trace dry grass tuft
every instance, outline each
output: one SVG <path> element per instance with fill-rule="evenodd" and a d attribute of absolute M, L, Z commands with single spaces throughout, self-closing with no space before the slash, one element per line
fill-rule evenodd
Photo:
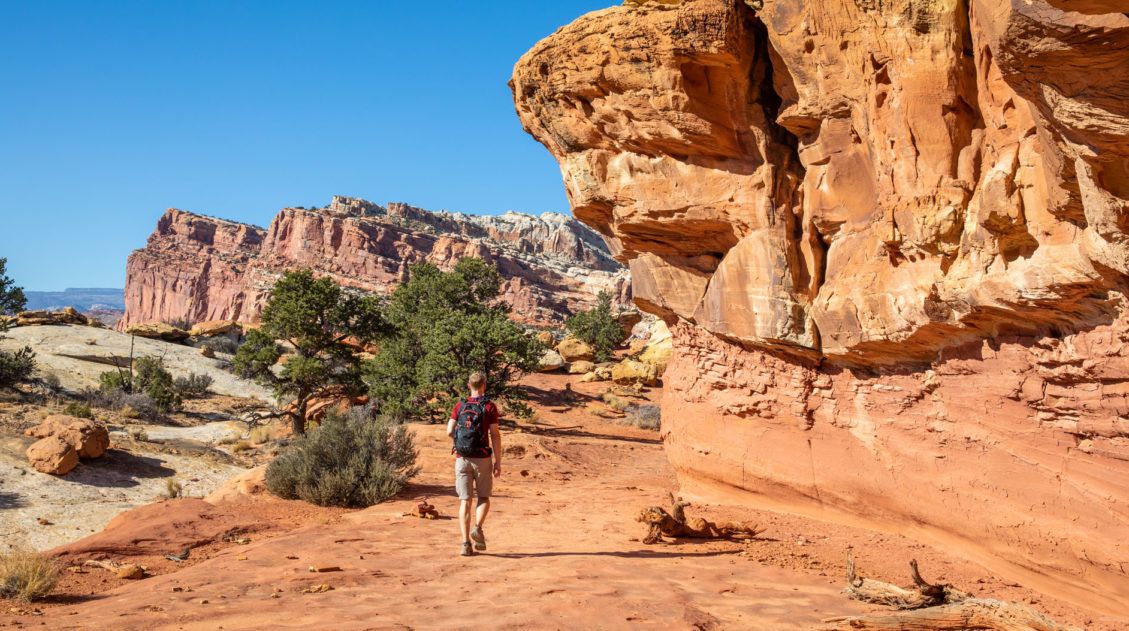
<path fill-rule="evenodd" d="M 278 428 L 273 425 L 263 425 L 253 428 L 250 432 L 249 437 L 251 442 L 256 445 L 261 445 L 277 439 L 278 435 Z"/>
<path fill-rule="evenodd" d="M 49 595 L 59 580 L 59 570 L 53 559 L 31 551 L 14 551 L 6 555 L 0 557 L 0 597 L 21 599 L 28 602 Z"/>

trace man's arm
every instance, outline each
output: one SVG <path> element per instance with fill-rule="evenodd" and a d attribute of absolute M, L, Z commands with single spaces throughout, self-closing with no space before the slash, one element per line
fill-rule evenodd
<path fill-rule="evenodd" d="M 456 421 L 455 417 L 448 420 L 447 429 L 447 433 L 448 437 L 453 437 L 455 428 Z"/>
<path fill-rule="evenodd" d="M 498 423 L 494 423 L 490 427 L 491 444 L 493 453 L 493 472 L 494 476 L 502 476 L 502 471 L 501 465 L 502 451 L 501 437 Z"/>

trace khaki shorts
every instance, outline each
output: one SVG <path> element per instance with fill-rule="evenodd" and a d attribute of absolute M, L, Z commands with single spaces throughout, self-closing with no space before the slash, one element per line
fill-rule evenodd
<path fill-rule="evenodd" d="M 492 489 L 492 457 L 476 458 L 457 457 L 455 461 L 456 491 L 461 500 L 470 500 L 475 494 L 476 489 L 478 499 L 490 498 Z"/>

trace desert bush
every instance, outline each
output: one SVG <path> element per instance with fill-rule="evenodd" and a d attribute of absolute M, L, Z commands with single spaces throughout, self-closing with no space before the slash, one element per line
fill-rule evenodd
<path fill-rule="evenodd" d="M 331 412 L 318 427 L 297 440 L 269 465 L 266 474 L 266 485 L 273 494 L 286 499 L 299 499 L 319 505 L 361 508 L 373 505 L 395 496 L 419 470 L 415 465 L 417 456 L 412 437 L 406 427 L 384 415 L 374 416 L 371 407 L 352 408 L 347 414 Z"/>
<path fill-rule="evenodd" d="M 155 402 L 145 393 L 132 394 L 121 389 L 96 389 L 88 388 L 80 391 L 80 396 L 89 406 L 115 411 L 128 418 L 145 418 L 151 420 L 159 418 L 161 413 Z"/>
<path fill-rule="evenodd" d="M 240 346 L 239 342 L 227 336 L 218 336 L 204 340 L 198 345 L 202 348 L 206 348 L 216 353 L 222 353 L 230 355 L 236 354 Z"/>
<path fill-rule="evenodd" d="M 626 420 L 631 424 L 642 429 L 655 430 L 660 429 L 661 421 L 661 410 L 660 406 L 653 404 L 630 404 L 625 411 L 627 414 Z"/>
<path fill-rule="evenodd" d="M 253 447 L 252 443 L 246 440 L 238 440 L 232 447 L 232 451 L 235 453 L 242 453 L 240 452 L 251 450 Z"/>
<path fill-rule="evenodd" d="M 175 499 L 181 496 L 183 489 L 182 484 L 174 478 L 166 478 L 166 490 L 165 494 L 168 499 Z"/>
<path fill-rule="evenodd" d="M 195 373 L 191 373 L 186 377 L 177 377 L 174 381 L 174 388 L 179 395 L 183 398 L 202 398 L 208 395 L 210 386 L 215 382 L 212 377 L 208 375 Z"/>
<path fill-rule="evenodd" d="M 39 380 L 41 386 L 48 394 L 57 395 L 63 393 L 64 389 L 61 380 L 58 375 L 52 372 L 49 372 L 44 374 Z"/>
<path fill-rule="evenodd" d="M 59 570 L 53 559 L 31 551 L 14 551 L 0 557 L 0 597 L 30 601 L 49 595 L 58 582 Z"/>
<path fill-rule="evenodd" d="M 612 312 L 611 304 L 612 298 L 611 294 L 606 291 L 602 291 L 598 294 L 596 306 L 589 310 L 580 312 L 568 318 L 564 324 L 571 335 L 592 346 L 595 351 L 597 360 L 606 361 L 610 359 L 614 350 L 625 338 L 625 333 L 622 326 Z"/>
<path fill-rule="evenodd" d="M 252 443 L 256 445 L 260 445 L 271 441 L 277 438 L 277 429 L 271 425 L 264 425 L 253 428 L 250 432 L 249 438 Z"/>
<path fill-rule="evenodd" d="M 93 420 L 94 416 L 90 405 L 87 403 L 72 401 L 65 406 L 63 410 L 64 415 Z"/>
<path fill-rule="evenodd" d="M 132 395 L 144 394 L 151 405 L 155 407 L 158 413 L 167 413 L 181 406 L 182 398 L 175 385 L 173 377 L 165 367 L 161 359 L 153 357 L 142 357 L 134 361 L 132 371 L 118 370 L 105 372 L 100 375 L 100 389 L 103 393 L 112 397 L 118 393 Z M 143 408 L 127 402 L 144 416 L 149 416 Z M 122 405 L 104 405 L 113 409 L 121 409 Z"/>
<path fill-rule="evenodd" d="M 35 354 L 29 346 L 12 352 L 0 351 L 0 387 L 9 387 L 29 380 L 34 372 L 36 365 L 34 360 Z"/>

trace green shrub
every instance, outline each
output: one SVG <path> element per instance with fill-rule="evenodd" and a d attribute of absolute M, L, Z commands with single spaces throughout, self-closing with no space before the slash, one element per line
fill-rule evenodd
<path fill-rule="evenodd" d="M 31 551 L 14 551 L 0 557 L 0 597 L 13 598 L 30 601 L 49 595 L 58 582 L 59 570 L 53 559 Z"/>
<path fill-rule="evenodd" d="M 76 402 L 70 402 L 64 407 L 63 412 L 64 415 L 94 420 L 94 416 L 91 407 L 88 403 Z"/>
<path fill-rule="evenodd" d="M 143 412 L 133 401 L 122 401 L 116 393 L 135 395 L 145 395 L 159 413 L 167 413 L 179 407 L 182 402 L 182 398 L 175 385 L 172 375 L 165 368 L 161 359 L 153 357 L 142 357 L 134 361 L 132 372 L 119 370 L 102 373 L 99 378 L 101 393 L 120 400 L 106 400 L 104 407 L 119 409 L 125 405 L 129 405 Z"/>
<path fill-rule="evenodd" d="M 612 313 L 611 306 L 612 294 L 602 290 L 598 295 L 597 304 L 592 309 L 575 314 L 567 319 L 565 325 L 571 335 L 592 346 L 595 350 L 597 361 L 606 361 L 611 359 L 613 351 L 625 338 L 623 327 Z"/>
<path fill-rule="evenodd" d="M 204 374 L 191 373 L 186 377 L 177 377 L 174 381 L 174 388 L 179 395 L 184 398 L 202 398 L 208 395 L 210 387 L 214 381 L 212 377 Z"/>
<path fill-rule="evenodd" d="M 412 437 L 406 427 L 383 415 L 374 417 L 369 407 L 351 409 L 347 414 L 330 413 L 318 427 L 297 440 L 269 465 L 266 474 L 266 485 L 273 494 L 286 499 L 299 499 L 319 505 L 361 508 L 370 506 L 394 497 L 418 471 L 415 463 L 417 456 Z"/>
<path fill-rule="evenodd" d="M 0 351 L 0 387 L 9 387 L 29 380 L 34 372 L 36 365 L 34 360 L 35 354 L 29 346 L 12 352 Z"/>

